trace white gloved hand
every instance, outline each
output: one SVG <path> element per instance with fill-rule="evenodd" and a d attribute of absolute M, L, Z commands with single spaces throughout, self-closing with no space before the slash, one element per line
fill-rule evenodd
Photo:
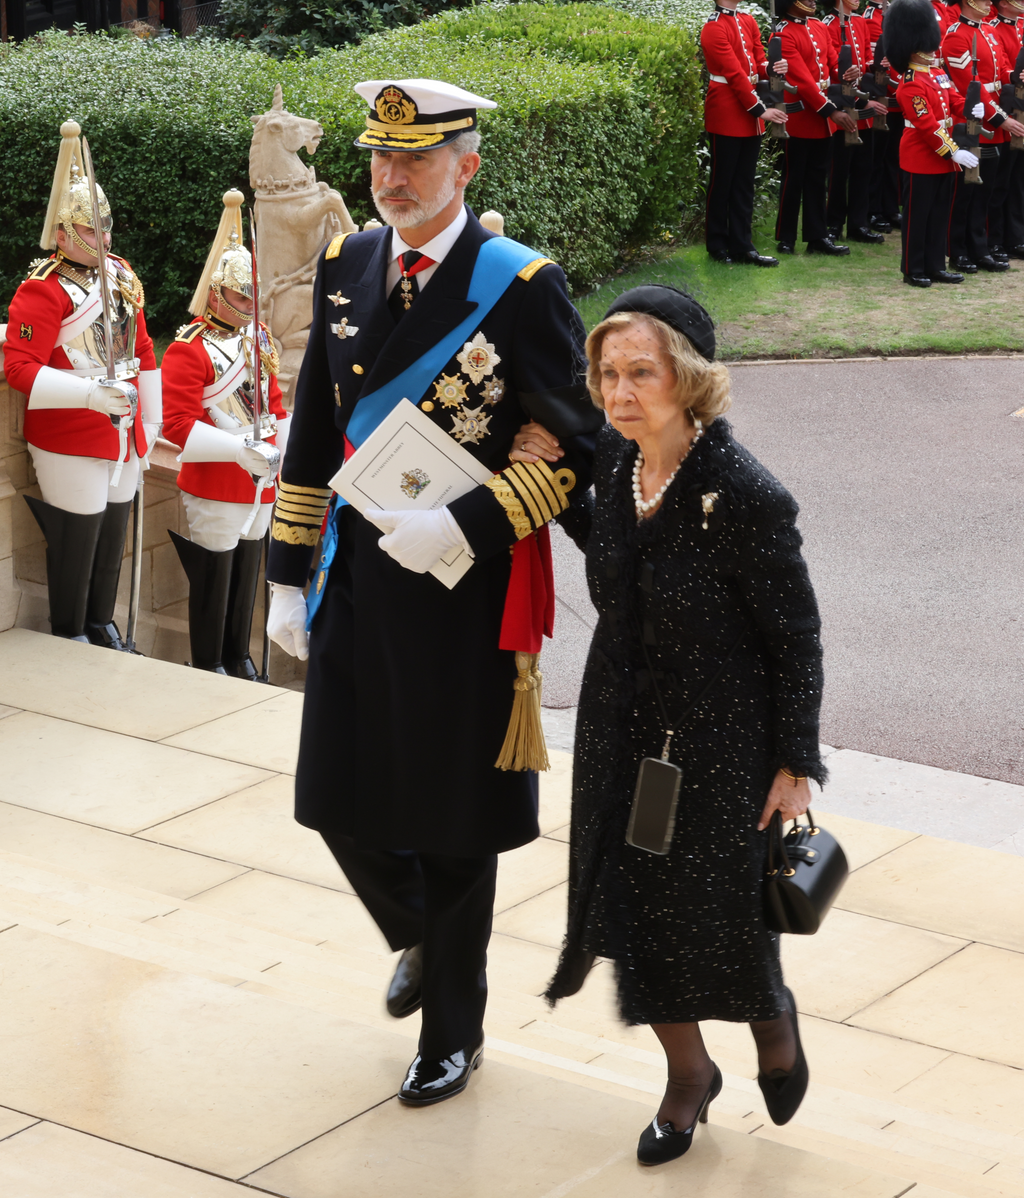
<path fill-rule="evenodd" d="M 246 438 L 240 441 L 236 454 L 235 462 L 249 473 L 260 478 L 276 475 L 280 464 L 280 452 L 267 442 L 256 443 Z"/>
<path fill-rule="evenodd" d="M 979 102 L 972 108 L 971 113 L 972 118 L 977 119 L 981 119 L 984 115 L 985 109 L 983 103 Z"/>
<path fill-rule="evenodd" d="M 964 149 L 957 149 L 952 155 L 953 161 L 957 163 L 966 169 L 970 169 L 978 166 L 979 158 L 973 153 Z"/>
<path fill-rule="evenodd" d="M 364 515 L 387 534 L 379 540 L 378 545 L 403 567 L 417 573 L 426 573 L 450 550 L 460 545 L 469 550 L 462 532 L 446 506 L 436 510 L 387 512 L 376 509 L 367 509 Z"/>
<path fill-rule="evenodd" d="M 85 405 L 92 410 L 103 415 L 123 417 L 128 416 L 137 404 L 138 393 L 133 384 L 121 382 L 111 385 L 99 380 L 93 380 L 89 386 Z"/>
<path fill-rule="evenodd" d="M 267 632 L 271 640 L 278 644 L 285 652 L 302 660 L 308 659 L 308 638 L 306 630 L 307 606 L 301 588 L 271 582 L 272 597 L 267 619 Z"/>

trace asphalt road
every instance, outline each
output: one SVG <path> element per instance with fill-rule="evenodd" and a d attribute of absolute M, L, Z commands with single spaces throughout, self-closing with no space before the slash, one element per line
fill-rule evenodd
<path fill-rule="evenodd" d="M 823 617 L 826 672 L 821 738 L 828 744 L 1024 785 L 1024 418 L 1012 415 L 1024 406 L 1024 359 L 933 359 L 734 366 L 734 433 L 791 489 L 801 506 L 800 526 Z M 574 706 L 594 613 L 587 597 L 580 556 L 566 537 L 554 537 L 559 598 L 555 642 L 544 652 L 545 706 Z"/>

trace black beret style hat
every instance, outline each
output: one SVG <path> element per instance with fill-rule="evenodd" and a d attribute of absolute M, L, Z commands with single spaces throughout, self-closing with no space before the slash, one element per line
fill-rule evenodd
<path fill-rule="evenodd" d="M 707 361 L 714 361 L 716 342 L 713 322 L 704 308 L 686 293 L 667 285 L 648 284 L 626 291 L 614 301 L 605 314 L 604 320 L 617 313 L 632 312 L 656 317 L 686 337 Z"/>

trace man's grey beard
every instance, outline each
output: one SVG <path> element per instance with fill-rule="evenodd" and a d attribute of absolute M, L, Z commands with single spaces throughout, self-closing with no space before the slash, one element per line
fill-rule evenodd
<path fill-rule="evenodd" d="M 373 196 L 378 212 L 387 224 L 398 229 L 415 228 L 423 225 L 441 212 L 453 200 L 456 191 L 455 182 L 459 162 L 453 161 L 452 166 L 436 195 L 429 201 L 419 200 L 410 190 L 399 188 L 381 188 L 374 191 Z M 383 204 L 382 199 L 389 197 L 417 200 L 413 205 L 404 205 L 396 211 Z"/>

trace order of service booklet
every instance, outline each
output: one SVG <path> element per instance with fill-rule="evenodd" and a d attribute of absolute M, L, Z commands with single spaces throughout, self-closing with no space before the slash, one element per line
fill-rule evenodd
<path fill-rule="evenodd" d="M 402 399 L 337 473 L 328 484 L 355 509 L 363 513 L 371 507 L 385 511 L 436 510 L 492 478 L 494 474 L 407 399 Z M 429 572 L 451 590 L 472 565 L 472 557 L 459 545 L 444 556 Z"/>

